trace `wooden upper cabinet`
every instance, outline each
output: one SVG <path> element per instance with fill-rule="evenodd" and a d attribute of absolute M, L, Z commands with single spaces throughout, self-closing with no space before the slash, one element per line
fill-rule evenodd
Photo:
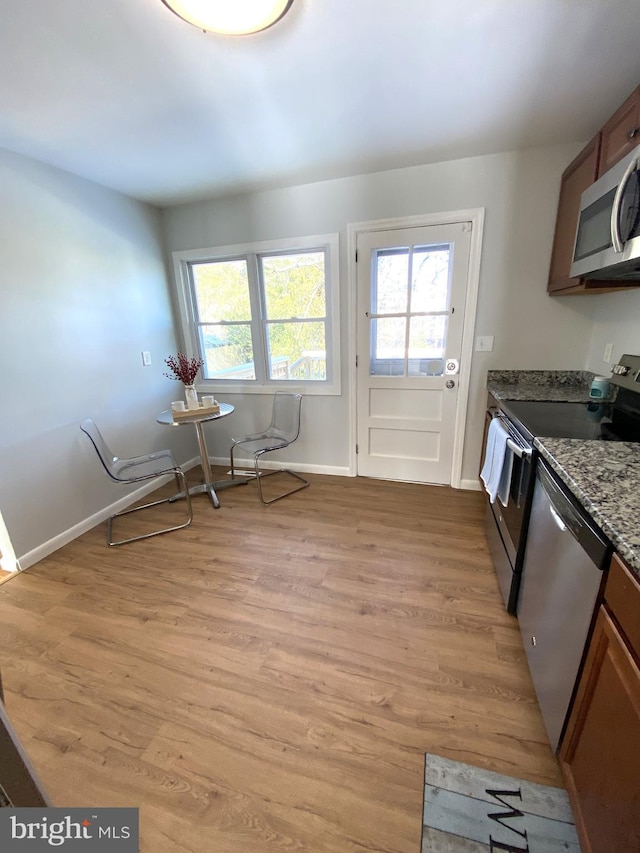
<path fill-rule="evenodd" d="M 599 134 L 591 140 L 564 172 L 562 179 L 547 291 L 550 295 L 593 294 L 622 290 L 640 286 L 637 281 L 610 281 L 575 278 L 570 278 L 570 272 L 581 197 L 582 193 L 599 177 L 640 143 L 640 88 L 639 86 L 609 120 Z"/>
<path fill-rule="evenodd" d="M 554 293 L 583 289 L 585 283 L 580 279 L 571 278 L 570 274 L 581 195 L 595 180 L 597 176 L 600 147 L 600 135 L 597 134 L 567 168 L 562 177 L 548 285 L 548 292 Z"/>
<path fill-rule="evenodd" d="M 605 125 L 601 133 L 602 137 L 601 154 L 598 172 L 598 178 L 640 144 L 640 86 L 627 99 Z"/>

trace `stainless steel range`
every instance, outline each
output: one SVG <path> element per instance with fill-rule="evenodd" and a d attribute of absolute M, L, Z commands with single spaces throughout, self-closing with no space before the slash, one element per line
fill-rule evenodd
<path fill-rule="evenodd" d="M 612 371 L 611 381 L 614 387 L 614 399 L 610 402 L 574 402 L 501 401 L 495 415 L 507 431 L 509 438 L 508 448 L 514 457 L 507 488 L 508 498 L 506 507 L 499 500 L 487 501 L 486 533 L 504 600 L 509 612 L 516 615 L 532 502 L 538 453 L 534 445 L 534 437 L 575 438 L 608 441 L 640 441 L 640 355 L 624 355 Z"/>

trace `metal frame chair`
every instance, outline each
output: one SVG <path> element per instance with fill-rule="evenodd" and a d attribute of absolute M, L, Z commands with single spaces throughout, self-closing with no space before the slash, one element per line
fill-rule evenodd
<path fill-rule="evenodd" d="M 90 439 L 107 474 L 115 482 L 129 484 L 143 482 L 173 474 L 179 491 L 176 495 L 124 510 L 108 518 L 107 526 L 107 543 L 111 546 L 121 545 L 181 529 L 190 525 L 193 517 L 192 505 L 185 474 L 175 461 L 170 450 L 163 450 L 140 456 L 122 459 L 113 454 L 107 445 L 100 431 L 92 419 L 88 418 L 80 424 L 80 428 Z M 183 523 L 140 535 L 118 540 L 112 538 L 113 519 L 165 503 L 172 503 L 183 497 L 187 500 L 187 520 Z"/>
<path fill-rule="evenodd" d="M 271 421 L 266 430 L 237 439 L 233 439 L 230 451 L 231 478 L 235 480 L 235 471 L 234 452 L 236 447 L 243 446 L 253 455 L 255 474 L 259 497 L 262 503 L 268 505 L 309 486 L 309 482 L 298 474 L 286 468 L 277 469 L 266 473 L 260 470 L 259 461 L 264 454 L 287 447 L 299 437 L 302 394 L 286 392 L 275 392 L 273 402 Z M 280 473 L 287 474 L 300 482 L 300 484 L 282 494 L 268 500 L 264 497 L 261 479 Z"/>

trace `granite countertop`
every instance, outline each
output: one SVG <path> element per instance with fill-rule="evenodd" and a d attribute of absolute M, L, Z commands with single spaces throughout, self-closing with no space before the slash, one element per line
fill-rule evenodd
<path fill-rule="evenodd" d="M 542 456 L 557 473 L 595 522 L 610 539 L 616 549 L 635 573 L 640 577 L 640 530 L 638 526 L 640 515 L 640 443 L 596 441 L 591 440 L 547 438 L 542 437 L 534 441 Z"/>
<path fill-rule="evenodd" d="M 487 390 L 498 400 L 525 401 L 588 402 L 590 385 L 595 374 L 585 371 L 506 371 L 490 370 L 487 375 Z"/>

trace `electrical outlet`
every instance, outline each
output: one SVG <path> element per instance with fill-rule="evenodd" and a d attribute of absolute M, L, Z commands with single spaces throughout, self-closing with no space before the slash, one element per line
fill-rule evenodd
<path fill-rule="evenodd" d="M 475 351 L 484 351 L 488 352 L 493 350 L 494 340 L 494 336 L 479 336 L 476 338 Z"/>
<path fill-rule="evenodd" d="M 141 356 L 142 354 L 142 360 L 143 366 L 150 366 L 151 364 L 151 355 L 149 351 L 142 351 Z"/>
<path fill-rule="evenodd" d="M 610 363 L 612 358 L 613 344 L 611 343 L 607 343 L 604 350 L 603 361 L 606 363 Z"/>

